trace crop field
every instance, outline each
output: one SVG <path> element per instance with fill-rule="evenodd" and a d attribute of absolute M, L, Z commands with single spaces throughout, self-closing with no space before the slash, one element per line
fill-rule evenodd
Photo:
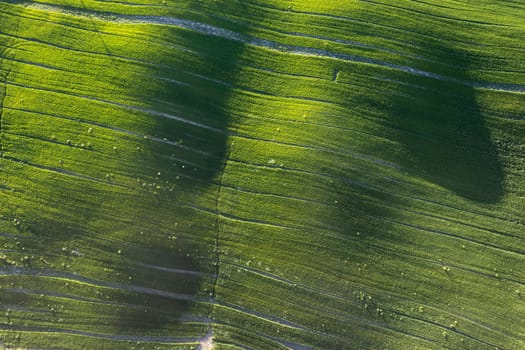
<path fill-rule="evenodd" d="M 207 350 L 414 349 L 525 350 L 525 1 L 515 0 L 0 0 L 0 349 L 87 350 L 194 349 Z"/>

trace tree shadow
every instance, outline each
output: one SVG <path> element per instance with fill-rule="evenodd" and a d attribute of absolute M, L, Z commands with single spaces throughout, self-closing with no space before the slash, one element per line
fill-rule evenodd
<path fill-rule="evenodd" d="M 455 65 L 454 76 L 446 80 L 439 80 L 434 78 L 414 76 L 408 81 L 399 81 L 397 94 L 392 94 L 388 112 L 390 125 L 396 130 L 395 139 L 401 144 L 406 152 L 406 157 L 394 159 L 405 167 L 414 171 L 423 177 L 449 190 L 466 199 L 482 203 L 497 203 L 504 194 L 504 174 L 497 150 L 491 139 L 478 103 L 475 89 L 470 84 L 469 67 L 474 65 L 473 59 L 463 52 L 437 43 L 432 44 L 433 62 L 424 62 L 422 69 L 428 72 L 434 72 L 449 62 Z"/>
<path fill-rule="evenodd" d="M 407 239 L 391 228 L 392 222 L 396 220 L 396 208 L 408 208 L 405 200 L 387 187 L 398 185 L 394 179 L 389 179 L 382 174 L 384 167 L 424 179 L 466 200 L 481 204 L 494 204 L 501 200 L 505 193 L 504 183 L 505 179 L 502 163 L 484 120 L 483 112 L 478 104 L 476 90 L 472 87 L 469 69 L 475 65 L 474 59 L 463 52 L 436 42 L 423 51 L 432 53 L 432 60 L 415 60 L 411 66 L 429 73 L 428 76 L 405 72 L 395 72 L 389 77 L 373 77 L 387 83 L 378 82 L 377 86 L 386 88 L 357 98 L 351 101 L 372 114 L 385 130 L 381 135 L 396 143 L 399 148 L 388 149 L 388 143 L 370 144 L 359 151 L 372 159 L 377 159 L 378 164 L 358 170 L 349 169 L 347 178 L 342 174 L 335 174 L 337 178 L 332 189 L 340 198 L 333 219 L 338 222 L 356 254 L 357 261 L 366 256 L 359 255 L 390 243 L 395 244 Z M 432 75 L 445 71 L 450 73 L 440 79 Z M 352 109 L 351 104 L 345 104 L 345 108 Z M 351 179 L 367 179 L 360 182 Z"/>
<path fill-rule="evenodd" d="M 361 159 L 350 158 L 343 171 L 329 170 L 334 179 L 331 190 L 337 195 L 337 203 L 333 215 L 324 221 L 328 223 L 336 222 L 340 229 L 332 249 L 342 259 L 350 261 L 364 271 L 364 266 L 371 266 L 384 277 L 386 292 L 391 288 L 403 291 L 405 281 L 399 276 L 406 272 L 405 266 L 411 263 L 412 250 L 417 253 L 418 239 L 427 240 L 420 232 L 430 222 L 411 220 L 413 214 L 426 214 L 427 210 L 413 206 L 411 190 L 415 198 L 432 199 L 432 194 L 427 196 L 425 187 L 414 188 L 413 184 L 397 179 L 398 175 L 406 174 L 408 178 L 422 178 L 456 199 L 482 206 L 498 203 L 505 194 L 505 177 L 502 162 L 484 119 L 484 113 L 477 101 L 477 92 L 472 86 L 469 70 L 477 64 L 467 53 L 438 43 L 429 43 L 429 47 L 420 51 L 431 52 L 432 60 L 419 60 L 408 65 L 432 74 L 425 76 L 385 69 L 389 74 L 384 76 L 381 68 L 373 67 L 357 68 L 350 64 L 342 69 L 343 83 L 352 80 L 345 76 L 345 71 L 356 70 L 355 77 L 370 79 L 372 87 L 349 92 L 352 99 L 344 96 L 347 89 L 355 89 L 354 85 L 341 87 L 341 104 L 350 115 L 357 104 L 372 121 L 370 124 L 372 131 L 376 122 L 380 127 L 371 132 L 370 144 L 359 148 L 342 142 L 343 151 L 345 146 L 363 155 Z M 370 311 L 371 302 L 362 314 L 365 319 L 373 317 L 381 322 L 389 322 Z M 357 285 L 373 285 L 361 273 L 352 277 Z M 437 79 L 433 74 L 449 72 L 443 79 Z M 385 256 L 391 259 L 387 267 Z M 381 305 L 388 306 L 391 300 Z"/>
<path fill-rule="evenodd" d="M 155 294 L 155 292 L 143 293 L 138 293 L 132 307 L 125 307 L 120 310 L 115 325 L 120 331 L 125 333 L 130 331 L 146 334 L 160 330 L 167 325 L 177 324 L 185 313 L 189 311 L 196 300 L 205 300 L 205 295 L 198 295 L 202 292 L 201 283 L 212 278 L 211 274 L 200 272 L 202 268 L 197 258 L 187 254 L 184 248 L 180 251 L 169 247 L 159 247 L 147 248 L 138 246 L 128 251 L 123 259 L 122 273 L 133 276 L 132 283 L 136 285 L 156 291 L 160 291 L 164 294 Z M 133 263 L 137 261 L 141 261 L 140 266 Z M 122 303 L 129 303 L 129 300 L 121 300 Z"/>
<path fill-rule="evenodd" d="M 112 318 L 112 325 L 119 332 L 149 333 L 161 330 L 178 323 L 181 316 L 191 311 L 195 303 L 207 301 L 216 275 L 214 261 L 215 247 L 208 246 L 214 239 L 216 218 L 211 215 L 202 219 L 189 209 L 201 192 L 218 185 L 227 154 L 227 142 L 229 121 L 228 104 L 236 77 L 237 63 L 244 49 L 243 43 L 173 27 L 159 25 L 153 32 L 161 38 L 162 53 L 150 53 L 146 50 L 134 53 L 133 59 L 148 61 L 153 64 L 143 65 L 143 70 L 124 83 L 129 85 L 130 98 L 139 103 L 138 112 L 147 114 L 148 123 L 137 124 L 132 132 L 137 152 L 115 152 L 131 162 L 129 172 L 133 175 L 134 169 L 145 169 L 152 172 L 148 179 L 139 179 L 148 183 L 147 189 L 129 193 L 118 190 L 114 196 L 99 185 L 83 182 L 67 188 L 60 178 L 47 178 L 26 188 L 33 191 L 45 190 L 38 197 L 51 196 L 40 213 L 25 213 L 20 216 L 25 236 L 20 239 L 20 246 L 37 256 L 43 251 L 50 254 L 43 259 L 51 265 L 46 267 L 36 259 L 28 267 L 63 270 L 70 264 L 81 264 L 83 253 L 92 260 L 94 276 L 100 276 L 101 266 L 107 266 L 110 272 L 104 280 L 126 286 L 138 286 L 153 291 L 161 291 L 169 294 L 142 293 L 137 297 L 115 295 L 111 301 L 124 304 L 133 304 L 133 308 L 121 308 Z M 193 240 L 175 238 L 183 222 L 187 231 L 206 226 Z M 104 47 L 101 51 L 117 56 L 128 56 L 130 51 L 120 52 L 109 39 L 103 41 Z M 98 72 L 106 80 L 117 79 L 119 73 L 108 67 L 107 77 Z M 242 12 L 243 4 L 237 4 L 228 10 Z M 141 84 L 136 79 L 152 79 L 152 84 Z M 80 115 L 70 115 L 81 123 L 85 121 Z M 101 27 L 95 35 L 102 36 L 106 33 Z M 172 243 L 165 243 L 167 235 L 174 238 Z M 86 28 L 95 20 L 91 17 L 86 22 Z M 119 187 L 119 179 L 108 181 Z M 116 220 L 110 225 L 104 226 L 112 217 Z M 98 122 L 97 116 L 89 116 L 93 121 Z M 152 222 L 152 218 L 160 218 L 161 222 Z M 143 231 L 147 234 L 143 238 L 138 234 Z M 54 111 L 39 111 L 52 114 Z M 175 221 L 181 224 L 177 229 Z M 214 208 L 204 208 L 214 212 Z M 58 216 L 61 211 L 67 214 Z"/>
<path fill-rule="evenodd" d="M 199 33 L 162 26 L 156 34 L 163 38 L 177 38 L 173 44 L 179 47 L 189 48 L 190 52 L 181 51 L 177 48 L 160 56 L 155 67 L 147 71 L 145 75 L 156 78 L 155 87 L 138 97 L 148 110 L 155 111 L 151 115 L 155 122 L 144 132 L 147 136 L 144 147 L 139 153 L 137 161 L 142 166 L 158 172 L 163 190 L 156 191 L 151 199 L 151 210 L 165 211 L 168 216 L 170 211 L 176 209 L 172 219 L 195 227 L 202 226 L 196 237 L 212 241 L 216 238 L 216 218 L 211 216 L 204 218 L 195 217 L 193 212 L 180 210 L 180 206 L 192 205 L 201 192 L 218 190 L 221 175 L 228 153 L 227 139 L 230 120 L 228 104 L 236 78 L 238 60 L 244 50 L 244 43 Z M 210 297 L 215 297 L 213 286 L 217 277 L 216 247 L 202 247 L 208 244 L 179 239 L 173 246 L 135 247 L 128 261 L 145 261 L 145 252 L 150 251 L 150 268 L 134 268 L 124 267 L 140 285 L 159 290 L 169 290 L 188 296 L 178 300 L 162 295 L 144 295 L 140 305 L 149 310 L 146 314 L 142 309 L 125 309 L 119 313 L 116 325 L 123 331 L 133 330 L 143 333 L 156 332 L 179 323 L 182 316 L 195 309 L 195 303 L 206 303 Z M 235 11 L 242 11 L 243 4 L 237 4 Z M 205 208 L 214 212 L 216 207 Z M 164 203 L 175 203 L 172 207 Z M 214 236 L 206 238 L 205 234 Z"/>
<path fill-rule="evenodd" d="M 227 143 L 229 119 L 227 104 L 235 79 L 237 60 L 244 49 L 244 44 L 189 31 L 179 31 L 169 28 L 163 28 L 162 32 L 165 37 L 177 37 L 177 45 L 191 48 L 196 54 L 182 53 L 183 59 L 178 58 L 171 60 L 167 54 L 160 63 L 161 70 L 153 69 L 147 74 L 159 78 L 159 83 L 148 99 L 142 101 L 158 114 L 153 116 L 155 122 L 147 132 L 155 139 L 148 141 L 148 149 L 158 155 L 152 160 L 145 160 L 170 177 L 169 181 L 182 177 L 195 180 L 186 182 L 186 187 L 207 185 L 218 181 L 217 176 L 222 170 L 227 153 Z"/>

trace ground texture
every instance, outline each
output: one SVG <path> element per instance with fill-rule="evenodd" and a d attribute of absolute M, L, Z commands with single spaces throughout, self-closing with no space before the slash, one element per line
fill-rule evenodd
<path fill-rule="evenodd" d="M 466 0 L 291 1 L 287 0 L 120 0 L 3 0 L 0 9 L 0 347 L 38 349 L 209 349 L 266 349 L 525 349 L 525 5 L 524 1 Z"/>

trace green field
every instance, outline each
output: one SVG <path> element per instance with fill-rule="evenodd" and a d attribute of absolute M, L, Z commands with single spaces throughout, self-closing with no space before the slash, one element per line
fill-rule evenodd
<path fill-rule="evenodd" d="M 205 349 L 213 336 L 213 350 L 266 349 L 471 349 L 525 350 L 525 1 L 519 0 L 80 0 L 2 0 L 0 10 L 0 349 Z"/>

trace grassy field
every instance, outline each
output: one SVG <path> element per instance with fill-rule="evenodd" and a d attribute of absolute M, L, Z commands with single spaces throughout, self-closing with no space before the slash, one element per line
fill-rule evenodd
<path fill-rule="evenodd" d="M 368 1 L 194 0 L 9 0 L 0 4 L 0 349 L 205 349 L 206 334 L 213 334 L 214 350 L 255 349 L 525 349 L 525 7 L 524 1 L 386 0 Z"/>

